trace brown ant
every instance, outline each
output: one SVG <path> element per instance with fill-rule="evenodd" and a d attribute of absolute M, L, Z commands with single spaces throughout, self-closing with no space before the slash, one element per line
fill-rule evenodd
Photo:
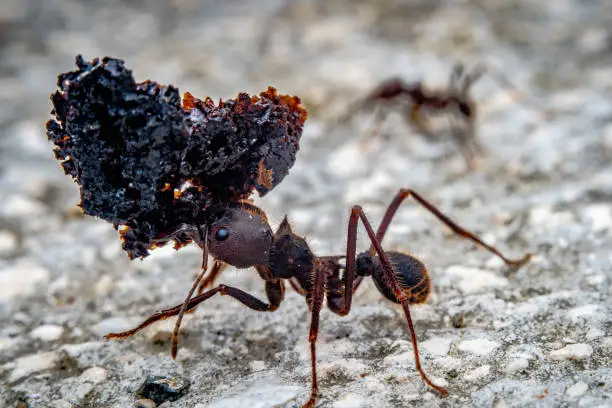
<path fill-rule="evenodd" d="M 352 105 L 345 114 L 337 120 L 336 125 L 345 123 L 359 112 L 375 108 L 374 121 L 370 135 L 380 135 L 380 128 L 389 113 L 394 110 L 398 110 L 405 122 L 431 141 L 435 140 L 439 137 L 430 124 L 430 118 L 439 115 L 446 115 L 450 125 L 450 135 L 464 157 L 470 170 L 475 167 L 475 157 L 484 152 L 484 148 L 479 142 L 476 134 L 475 123 L 477 115 L 477 105 L 470 93 L 470 89 L 488 70 L 483 66 L 477 66 L 471 72 L 467 72 L 463 64 L 456 64 L 451 73 L 449 83 L 446 89 L 434 91 L 427 90 L 421 82 L 407 83 L 400 78 L 395 77 L 386 80 L 381 83 L 362 100 Z M 494 77 L 506 87 L 513 86 L 498 72 Z"/>
<path fill-rule="evenodd" d="M 306 113 L 298 98 L 279 94 L 272 86 L 254 97 L 242 92 L 235 98 L 216 103 L 210 98 L 199 100 L 187 92 L 181 100 L 177 88 L 148 81 L 137 83 L 122 60 L 108 57 L 87 62 L 80 55 L 76 59 L 77 70 L 59 74 L 58 90 L 52 94 L 52 117 L 47 123 L 47 136 L 55 144 L 54 153 L 64 169 L 80 185 L 82 210 L 110 222 L 120 231 L 124 249 L 131 258 L 144 258 L 155 248 L 174 241 L 176 250 L 193 241 L 203 249 L 202 269 L 182 304 L 154 314 L 133 330 L 108 334 L 106 338 L 126 338 L 159 320 L 177 316 L 172 337 L 172 357 L 177 357 L 179 330 L 184 314 L 218 293 L 232 297 L 253 310 L 271 312 L 277 310 L 284 297 L 285 279 L 306 298 L 311 314 L 309 339 L 311 351 L 312 385 L 310 397 L 304 407 L 314 407 L 318 394 L 315 345 L 319 329 L 319 315 L 325 297 L 329 310 L 343 316 L 350 312 L 353 295 L 365 277 L 371 276 L 380 292 L 389 300 L 402 305 L 411 337 L 417 370 L 427 385 L 445 395 L 448 391 L 430 381 L 421 366 L 409 305 L 424 302 L 430 291 L 430 280 L 425 266 L 414 256 L 382 249 L 382 240 L 398 208 L 406 198 L 412 197 L 456 233 L 487 249 L 509 265 L 520 266 L 530 258 L 529 254 L 518 260 L 509 259 L 454 222 L 414 191 L 401 189 L 389 206 L 377 231 L 373 230 L 361 207 L 354 205 L 349 216 L 346 255 L 316 257 L 304 239 L 293 232 L 286 218 L 274 234 L 264 212 L 248 201 L 252 193 L 266 194 L 282 181 L 295 161 Z M 265 283 L 267 303 L 240 289 L 222 284 L 206 291 L 227 264 L 241 269 L 254 267 Z M 356 244 L 359 219 L 364 226 L 371 242 L 369 250 L 356 254 Z M 422 96 L 430 104 L 444 104 L 441 98 Z M 209 254 L 215 261 L 206 279 Z M 446 103 L 460 103 L 451 98 Z"/>
<path fill-rule="evenodd" d="M 430 293 L 430 279 L 426 268 L 421 261 L 410 255 L 399 252 L 382 250 L 382 241 L 396 211 L 406 198 L 412 197 L 459 236 L 470 240 L 499 257 L 508 265 L 521 266 L 530 259 L 530 254 L 515 260 L 506 258 L 495 248 L 485 243 L 475 235 L 461 227 L 413 190 L 401 189 L 387 209 L 378 230 L 374 231 L 361 206 L 355 205 L 351 209 L 348 227 L 346 255 L 318 257 L 312 253 L 304 239 L 294 233 L 286 217 L 274 234 L 268 223 L 266 214 L 249 202 L 237 203 L 219 211 L 210 224 L 185 227 L 184 233 L 191 237 L 203 250 L 202 270 L 182 304 L 157 312 L 132 330 L 106 335 L 107 339 L 129 337 L 155 322 L 174 316 L 178 316 L 172 338 L 172 356 L 176 357 L 180 324 L 185 312 L 192 311 L 201 303 L 218 293 L 232 297 L 251 309 L 262 312 L 272 312 L 278 309 L 284 297 L 285 279 L 299 293 L 305 296 L 311 315 L 309 338 L 311 353 L 312 381 L 310 398 L 302 407 L 309 408 L 315 405 L 318 395 L 318 386 L 316 370 L 316 342 L 319 330 L 319 316 L 325 297 L 329 309 L 342 317 L 350 312 L 353 295 L 365 277 L 371 276 L 378 290 L 388 299 L 402 306 L 407 322 L 415 357 L 416 368 L 425 383 L 443 395 L 449 394 L 447 390 L 431 381 L 421 366 L 415 333 L 408 305 L 423 303 Z M 222 284 L 204 292 L 205 287 L 213 282 L 226 264 L 239 268 L 254 267 L 265 283 L 267 303 L 238 288 Z M 372 243 L 367 251 L 356 254 L 357 227 L 360 219 Z M 209 254 L 215 259 L 213 269 L 207 279 L 203 280 Z M 198 295 L 192 296 L 199 284 Z M 345 264 L 339 262 L 344 258 Z"/>

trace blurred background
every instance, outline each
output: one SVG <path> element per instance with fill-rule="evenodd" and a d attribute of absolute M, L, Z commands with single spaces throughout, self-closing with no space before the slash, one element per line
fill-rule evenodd
<path fill-rule="evenodd" d="M 376 225 L 399 187 L 415 188 L 456 220 L 513 256 L 535 251 L 533 262 L 512 274 L 487 253 L 453 237 L 417 205 L 406 204 L 397 215 L 384 246 L 413 253 L 429 265 L 434 287 L 429 303 L 412 308 L 426 372 L 449 388 L 452 396 L 443 401 L 425 387 L 414 370 L 411 349 L 401 313 L 381 297 L 370 282 L 360 289 L 351 315 L 342 319 L 324 311 L 320 339 L 321 407 L 486 406 L 603 406 L 610 402 L 612 337 L 610 245 L 612 232 L 612 5 L 609 1 L 389 0 L 178 0 L 163 2 L 128 1 L 0 0 L 0 407 L 133 407 L 136 390 L 149 374 L 176 376 L 192 383 L 183 397 L 163 407 L 300 407 L 309 393 L 308 316 L 305 300 L 290 290 L 278 313 L 256 314 L 225 298 L 212 300 L 186 319 L 178 361 L 170 359 L 168 341 L 173 322 L 162 323 L 131 340 L 107 343 L 101 337 L 108 332 L 129 328 L 157 309 L 181 303 L 199 266 L 201 250 L 161 248 L 143 261 L 129 262 L 111 225 L 78 213 L 78 188 L 55 161 L 44 131 L 58 74 L 74 69 L 74 56 L 123 58 L 138 81 L 152 79 L 198 96 L 228 99 L 243 91 L 256 94 L 271 84 L 284 93 L 299 95 L 309 111 L 298 160 L 283 184 L 256 203 L 269 214 L 274 228 L 286 213 L 298 233 L 305 235 L 318 255 L 344 253 L 349 206 L 360 203 Z M 490 69 L 471 89 L 478 107 L 477 136 L 486 149 L 472 171 L 442 125 L 438 142 L 430 143 L 396 115 L 389 115 L 378 138 L 368 139 L 374 115 L 363 111 L 344 124 L 334 125 L 339 117 L 383 80 L 395 76 L 444 91 L 455 63 Z M 262 296 L 264 287 L 251 271 L 228 270 L 220 280 Z M 494 80 L 502 74 L 513 86 Z M 369 245 L 361 234 L 360 249 Z"/>

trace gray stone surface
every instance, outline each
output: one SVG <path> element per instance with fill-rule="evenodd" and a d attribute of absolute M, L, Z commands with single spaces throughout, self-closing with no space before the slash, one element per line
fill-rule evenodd
<path fill-rule="evenodd" d="M 424 366 L 435 381 L 448 387 L 451 395 L 443 400 L 426 387 L 414 370 L 412 350 L 400 309 L 383 300 L 370 281 L 359 290 L 351 316 L 340 318 L 324 310 L 319 345 L 320 407 L 603 407 L 612 404 L 612 327 L 611 292 L 612 206 L 612 4 L 607 0 L 511 1 L 350 0 L 338 1 L 208 0 L 176 1 L 145 10 L 145 1 L 3 0 L 0 5 L 0 407 L 136 407 L 136 390 L 148 375 L 184 376 L 192 383 L 187 395 L 163 407 L 300 407 L 309 393 L 308 314 L 303 298 L 290 291 L 278 313 L 256 314 L 225 298 L 214 298 L 185 320 L 178 360 L 170 359 L 168 340 L 173 322 L 163 322 L 126 341 L 104 342 L 103 333 L 128 328 L 155 310 L 181 302 L 198 268 L 201 253 L 197 248 L 161 249 L 142 262 L 129 262 L 111 225 L 77 213 L 78 188 L 61 170 L 43 133 L 57 74 L 73 68 L 74 55 L 123 57 L 138 79 L 172 83 L 199 96 L 230 97 L 241 91 L 257 92 L 269 84 L 302 97 L 310 112 L 297 163 L 281 186 L 259 202 L 276 226 L 285 213 L 319 255 L 343 252 L 349 206 L 359 202 L 376 224 L 398 187 L 414 187 L 457 220 L 513 256 L 533 250 L 533 262 L 513 273 L 488 254 L 452 236 L 415 204 L 402 207 L 384 245 L 414 253 L 428 264 L 434 285 L 429 302 L 412 308 Z M 464 162 L 451 143 L 427 144 L 394 116 L 383 127 L 384 138 L 365 144 L 361 140 L 373 119 L 367 114 L 329 133 L 324 129 L 348 104 L 391 74 L 443 86 L 455 61 L 498 67 L 518 89 L 509 93 L 486 76 L 473 89 L 480 108 L 479 132 L 488 152 L 474 172 L 466 172 Z M 261 295 L 263 287 L 252 271 L 228 270 L 221 280 Z M 452 326 L 462 315 L 463 328 Z M 368 246 L 361 234 L 359 248 Z"/>

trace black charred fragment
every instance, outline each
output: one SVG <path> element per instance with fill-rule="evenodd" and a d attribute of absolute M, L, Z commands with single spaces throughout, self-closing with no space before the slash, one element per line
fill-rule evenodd
<path fill-rule="evenodd" d="M 107 57 L 87 62 L 78 56 L 76 62 L 78 69 L 58 76 L 58 90 L 50 97 L 53 103 L 52 118 L 47 124 L 47 135 L 55 144 L 55 155 L 65 170 L 81 187 L 81 206 L 86 214 L 102 218 L 121 230 L 124 248 L 131 258 L 148 256 L 149 250 L 173 240 L 179 247 L 192 241 L 182 225 L 199 225 L 209 223 L 213 208 L 248 197 L 255 189 L 262 196 L 279 184 L 294 163 L 306 114 L 297 97 L 278 95 L 273 87 L 255 97 L 242 93 L 236 98 L 214 104 L 210 98 L 201 101 L 186 93 L 182 102 L 177 88 L 148 81 L 136 83 L 130 70 L 125 68 L 123 61 Z"/>
<path fill-rule="evenodd" d="M 186 379 L 175 377 L 157 376 L 149 375 L 136 393 L 138 397 L 150 399 L 159 405 L 167 401 L 175 401 L 185 394 L 191 383 Z"/>

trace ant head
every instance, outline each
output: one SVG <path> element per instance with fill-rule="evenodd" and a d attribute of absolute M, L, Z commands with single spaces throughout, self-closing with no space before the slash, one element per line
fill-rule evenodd
<path fill-rule="evenodd" d="M 274 236 L 274 244 L 271 250 L 269 262 L 277 277 L 287 279 L 296 276 L 310 276 L 313 266 L 314 256 L 307 243 L 303 238 L 293 233 L 286 216 L 279 227 Z"/>
<path fill-rule="evenodd" d="M 225 209 L 209 227 L 207 243 L 210 254 L 217 259 L 238 268 L 244 268 L 267 263 L 272 242 L 273 235 L 264 213 L 256 207 L 242 202 L 240 206 Z"/>

